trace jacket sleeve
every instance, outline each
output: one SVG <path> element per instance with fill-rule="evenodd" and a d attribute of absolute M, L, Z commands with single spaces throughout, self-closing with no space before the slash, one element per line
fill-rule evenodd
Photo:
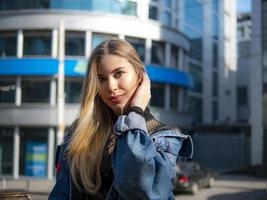
<path fill-rule="evenodd" d="M 148 136 L 145 120 L 141 115 L 131 111 L 129 114 L 120 116 L 116 122 L 114 128 L 114 132 L 118 135 L 115 148 L 113 152 L 112 160 L 112 164 L 114 175 L 114 179 L 113 186 L 123 198 L 131 200 L 132 199 L 142 199 L 165 200 L 174 199 L 172 192 L 172 179 L 175 175 L 175 162 L 178 154 L 184 142 L 189 138 L 189 142 L 192 148 L 191 138 L 172 130 L 166 130 L 159 133 L 152 137 Z M 184 154 L 184 156 L 192 157 L 192 152 L 190 152 L 190 147 L 183 147 L 189 151 Z"/>
<path fill-rule="evenodd" d="M 56 182 L 52 190 L 49 195 L 48 200 L 69 200 L 70 198 L 70 176 L 66 158 L 65 157 L 65 150 L 67 145 L 68 144 L 64 143 L 58 146 L 57 145 L 56 160 Z"/>

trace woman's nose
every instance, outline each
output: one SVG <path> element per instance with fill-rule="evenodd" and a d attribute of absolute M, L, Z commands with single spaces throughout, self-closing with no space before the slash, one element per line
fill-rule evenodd
<path fill-rule="evenodd" d="M 112 79 L 109 79 L 107 84 L 108 86 L 107 87 L 110 92 L 111 92 L 117 89 L 117 81 L 111 78 Z"/>

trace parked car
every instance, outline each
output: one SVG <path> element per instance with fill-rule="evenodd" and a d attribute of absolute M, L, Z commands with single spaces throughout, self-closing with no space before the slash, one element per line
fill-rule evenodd
<path fill-rule="evenodd" d="M 176 177 L 173 181 L 173 190 L 174 194 L 176 194 L 180 192 L 191 192 L 189 193 L 194 194 L 198 193 L 200 188 L 205 187 L 211 187 L 214 183 L 215 177 L 214 173 L 210 170 L 202 167 L 196 162 L 190 161 L 182 161 L 184 162 L 179 162 L 176 166 L 176 173 L 177 173 Z"/>

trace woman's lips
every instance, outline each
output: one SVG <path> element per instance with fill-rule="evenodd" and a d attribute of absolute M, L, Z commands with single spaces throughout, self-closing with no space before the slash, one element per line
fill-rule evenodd
<path fill-rule="evenodd" d="M 113 103 L 120 103 L 122 100 L 123 95 L 116 95 L 118 96 L 113 96 L 108 99 Z"/>

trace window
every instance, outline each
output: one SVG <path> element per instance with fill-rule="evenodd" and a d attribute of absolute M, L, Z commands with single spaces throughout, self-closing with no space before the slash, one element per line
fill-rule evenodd
<path fill-rule="evenodd" d="M 22 88 L 22 102 L 25 103 L 49 103 L 50 101 L 50 81 L 48 80 L 22 80 L 21 86 Z"/>
<path fill-rule="evenodd" d="M 214 100 L 212 104 L 212 110 L 213 122 L 216 122 L 218 119 L 218 101 L 216 100 Z"/>
<path fill-rule="evenodd" d="M 212 78 L 213 84 L 212 85 L 213 95 L 214 97 L 218 97 L 218 88 L 219 90 L 218 83 L 218 76 L 217 72 L 214 71 L 213 74 L 213 80 Z"/>
<path fill-rule="evenodd" d="M 13 129 L 11 128 L 0 128 L 0 175 L 12 175 L 13 163 Z"/>
<path fill-rule="evenodd" d="M 171 85 L 170 90 L 170 108 L 175 109 L 177 110 L 178 108 L 178 100 L 179 88 L 177 86 Z"/>
<path fill-rule="evenodd" d="M 151 89 L 151 100 L 150 105 L 152 106 L 164 108 L 165 102 L 165 89 L 164 85 L 160 84 L 155 84 L 155 83 L 153 84 L 152 82 Z"/>
<path fill-rule="evenodd" d="M 50 1 L 52 0 L 30 0 L 32 1 L 26 0 L 21 0 L 17 1 L 11 0 L 3 0 L 1 1 L 0 2 L 0 10 L 8 10 L 21 9 L 25 9 L 42 8 L 49 8 L 50 6 Z"/>
<path fill-rule="evenodd" d="M 203 17 L 203 7 L 201 3 L 200 3 L 196 0 L 186 0 L 185 2 L 184 0 L 185 6 L 185 22 L 189 24 L 193 27 L 200 30 L 201 31 L 203 31 L 203 22 L 205 21 Z"/>
<path fill-rule="evenodd" d="M 193 86 L 192 91 L 198 92 L 201 93 L 202 91 L 202 79 L 203 81 L 202 68 L 200 66 L 190 63 L 189 62 L 189 67 L 188 71 L 191 76 L 192 76 L 193 80 Z"/>
<path fill-rule="evenodd" d="M 92 49 L 93 49 L 102 42 L 108 39 L 115 37 L 118 37 L 114 35 L 113 35 L 98 33 L 93 33 L 92 36 Z"/>
<path fill-rule="evenodd" d="M 23 50 L 24 56 L 28 56 L 43 55 L 50 56 L 51 54 L 51 31 L 24 31 L 24 45 Z"/>
<path fill-rule="evenodd" d="M 219 0 L 212 0 L 212 7 L 214 12 L 219 12 Z"/>
<path fill-rule="evenodd" d="M 16 85 L 16 81 L 11 79 L 7 79 L 1 78 L 0 83 L 0 103 L 14 103 L 15 101 L 15 93 Z"/>
<path fill-rule="evenodd" d="M 151 56 L 151 61 L 153 64 L 164 65 L 165 63 L 165 43 L 156 41 L 152 41 Z"/>
<path fill-rule="evenodd" d="M 136 16 L 137 14 L 137 6 L 136 2 L 128 1 L 127 0 L 126 4 L 122 9 L 122 13 L 128 15 Z"/>
<path fill-rule="evenodd" d="M 146 61 L 145 60 L 145 40 L 143 39 L 129 37 L 125 37 L 125 38 L 136 50 L 142 62 Z"/>
<path fill-rule="evenodd" d="M 171 6 L 171 0 L 163 0 L 164 7 L 170 8 Z"/>
<path fill-rule="evenodd" d="M 166 11 L 164 11 L 163 14 L 163 25 L 171 27 L 171 16 L 170 12 Z"/>
<path fill-rule="evenodd" d="M 185 33 L 189 38 L 191 46 L 190 51 L 190 57 L 199 61 L 202 61 L 202 39 L 203 41 L 202 34 L 199 32 L 198 32 L 187 26 L 186 25 L 185 32 Z"/>
<path fill-rule="evenodd" d="M 171 47 L 171 67 L 178 68 L 179 63 L 178 56 L 179 58 L 178 54 L 179 53 L 178 51 L 178 47 L 173 45 Z"/>
<path fill-rule="evenodd" d="M 66 103 L 78 103 L 80 102 L 80 98 L 82 91 L 82 87 L 83 81 L 82 79 L 79 79 L 75 80 L 66 80 L 65 83 L 65 99 Z"/>
<path fill-rule="evenodd" d="M 154 6 L 151 6 L 150 4 L 149 9 L 149 19 L 158 20 L 158 8 Z"/>
<path fill-rule="evenodd" d="M 218 29 L 219 31 L 219 24 L 218 20 L 219 22 L 218 17 L 218 15 L 213 13 L 212 20 L 211 18 L 212 22 L 212 29 L 213 39 L 218 40 L 219 33 Z"/>
<path fill-rule="evenodd" d="M 218 44 L 214 42 L 213 42 L 212 46 L 213 44 L 213 48 L 212 55 L 213 53 L 212 57 L 213 61 L 213 66 L 214 68 L 218 68 Z"/>
<path fill-rule="evenodd" d="M 83 32 L 66 32 L 65 47 L 65 53 L 66 55 L 75 56 L 84 56 L 85 54 L 85 33 Z"/>
<path fill-rule="evenodd" d="M 202 98 L 190 96 L 188 96 L 188 109 L 190 110 L 188 110 L 192 115 L 193 119 L 193 123 L 201 123 L 202 121 Z"/>
<path fill-rule="evenodd" d="M 16 56 L 17 46 L 17 41 L 16 32 L 0 32 L 0 57 L 12 56 Z"/>
<path fill-rule="evenodd" d="M 237 87 L 237 106 L 247 106 L 248 104 L 248 96 L 247 87 L 245 86 L 241 86 Z"/>
<path fill-rule="evenodd" d="M 48 129 L 44 128 L 24 128 L 20 129 L 20 165 L 19 174 L 22 175 L 29 176 L 42 177 L 46 177 L 47 173 L 47 163 L 48 147 L 47 143 Z"/>

